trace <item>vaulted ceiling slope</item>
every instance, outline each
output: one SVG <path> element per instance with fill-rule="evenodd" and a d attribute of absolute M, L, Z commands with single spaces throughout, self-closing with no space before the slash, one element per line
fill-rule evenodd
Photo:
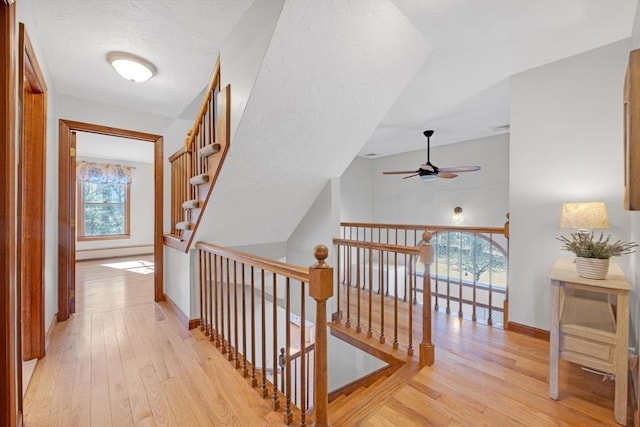
<path fill-rule="evenodd" d="M 330 177 L 340 176 L 421 66 L 431 50 L 424 37 L 390 1 L 344 2 L 288 1 L 284 5 L 245 110 L 232 141 L 231 151 L 212 197 L 210 214 L 216 222 L 208 221 L 207 232 L 223 245 L 237 245 L 287 240 Z"/>
<path fill-rule="evenodd" d="M 509 123 L 509 76 L 572 55 L 630 37 L 638 0 L 391 0 L 392 4 L 422 33 L 433 52 L 396 100 L 372 135 L 367 136 L 358 154 L 386 155 L 425 148 L 421 131 L 428 127 L 438 130 L 432 145 L 463 141 L 503 132 L 494 128 Z M 191 110 L 197 110 L 200 94 L 209 79 L 219 48 L 255 0 L 116 0 L 102 1 L 76 0 L 30 0 L 37 32 L 57 93 L 176 118 L 193 102 Z M 123 80 L 112 71 L 104 58 L 109 50 L 125 50 L 145 57 L 158 67 L 158 75 L 144 85 L 135 85 Z M 306 3 L 323 2 L 330 8 L 339 8 L 341 3 L 356 4 L 360 1 L 332 0 L 288 0 L 304 10 Z M 388 37 L 385 43 L 400 46 L 394 35 L 380 31 Z M 351 30 L 359 25 L 354 20 Z"/>
<path fill-rule="evenodd" d="M 458 142 L 492 135 L 506 131 L 494 128 L 509 123 L 509 77 L 520 72 L 630 37 L 637 5 L 637 0 L 562 0 L 556 1 L 514 0 L 391 0 L 424 35 L 434 48 L 433 52 L 391 109 L 360 153 L 384 155 L 420 149 L 425 147 L 421 131 L 428 128 L 437 130 L 431 145 Z"/>

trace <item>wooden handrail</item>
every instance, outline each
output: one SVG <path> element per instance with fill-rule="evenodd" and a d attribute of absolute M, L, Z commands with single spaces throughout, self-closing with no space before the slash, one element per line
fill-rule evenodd
<path fill-rule="evenodd" d="M 307 268 L 291 265 L 252 254 L 208 243 L 198 242 L 200 270 L 200 328 L 244 376 L 250 376 L 252 387 L 258 387 L 262 397 L 270 399 L 273 411 L 282 412 L 286 425 L 292 422 L 295 411 L 299 411 L 301 426 L 307 425 L 307 415 L 314 414 L 316 426 L 327 426 L 328 387 L 327 340 L 327 299 L 333 295 L 333 269 L 325 263 L 329 249 L 319 244 L 315 249 L 316 264 Z M 316 318 L 315 336 L 307 345 L 305 300 L 310 297 L 316 299 Z M 300 382 L 292 383 L 292 369 L 299 369 L 291 362 L 300 358 Z M 313 352 L 313 369 L 312 380 L 306 381 L 309 352 Z M 313 384 L 313 408 L 311 408 L 307 392 L 307 384 Z M 294 316 L 299 319 L 299 328 L 296 332 L 298 322 L 292 324 Z M 266 378 L 271 371 L 274 380 Z M 297 307 L 295 313 L 292 304 L 295 300 Z M 278 365 L 284 368 L 282 373 L 278 372 Z M 283 375 L 279 384 L 276 375 Z M 291 349 L 301 349 L 291 355 Z M 260 372 L 256 372 L 256 366 L 260 366 Z"/>
<path fill-rule="evenodd" d="M 205 92 L 205 96 L 202 101 L 192 128 L 188 133 L 188 137 L 185 143 L 185 148 L 188 150 L 193 150 L 194 141 L 196 137 L 198 127 L 206 113 L 212 100 L 213 93 L 215 88 L 220 86 L 220 56 L 218 56 L 212 76 Z"/>
<path fill-rule="evenodd" d="M 393 330 L 393 349 L 399 349 L 398 330 L 402 328 L 408 331 L 408 341 L 403 343 L 409 356 L 413 354 L 412 321 L 413 306 L 419 302 L 416 298 L 420 295 L 423 301 L 422 318 L 422 335 L 420 345 L 420 366 L 434 364 L 434 348 L 431 335 L 431 307 L 438 311 L 438 298 L 444 294 L 438 291 L 439 284 L 446 287 L 447 314 L 450 309 L 450 301 L 457 302 L 459 316 L 463 317 L 463 303 L 466 312 L 471 309 L 471 320 L 476 320 L 476 308 L 488 308 L 487 324 L 493 324 L 492 312 L 506 313 L 505 309 L 500 310 L 493 306 L 493 294 L 506 294 L 506 286 L 494 289 L 491 279 L 487 285 L 479 285 L 479 277 L 472 275 L 473 281 L 468 287 L 462 281 L 462 276 L 458 279 L 449 277 L 449 262 L 458 262 L 457 273 L 466 271 L 461 260 L 446 258 L 449 252 L 444 249 L 446 277 L 431 278 L 431 267 L 438 276 L 438 267 L 443 265 L 434 263 L 434 256 L 448 240 L 438 241 L 438 246 L 430 244 L 433 237 L 449 233 L 474 236 L 469 243 L 473 249 L 471 253 L 475 256 L 476 242 L 487 241 L 492 254 L 497 250 L 506 257 L 508 253 L 499 243 L 503 237 L 508 239 L 509 221 L 502 227 L 485 227 L 391 224 L 373 224 L 357 222 L 342 222 L 341 237 L 332 240 L 337 247 L 338 277 L 337 312 L 333 313 L 333 321 L 343 322 L 343 310 L 346 310 L 345 328 L 350 328 L 355 320 L 355 333 L 365 332 L 368 339 L 375 335 L 380 344 L 385 344 L 390 326 Z M 421 283 L 415 270 L 416 264 L 424 266 Z M 474 257 L 472 271 L 480 275 L 485 267 L 476 266 Z M 490 255 L 488 259 L 490 271 L 495 272 L 493 265 L 496 255 Z M 461 257 L 463 246 L 457 246 L 457 253 Z M 451 297 L 451 290 L 455 290 L 457 297 Z M 403 302 L 404 308 L 399 308 L 399 302 Z M 488 298 L 488 303 L 484 304 L 484 297 Z M 432 283 L 435 289 L 432 293 Z"/>
<path fill-rule="evenodd" d="M 315 350 L 315 343 L 310 343 L 312 344 L 306 345 L 304 350 L 304 354 L 306 354 L 314 350 Z M 298 358 L 300 358 L 303 352 L 302 350 L 298 350 L 297 352 L 290 354 L 290 358 L 292 361 Z"/>
<path fill-rule="evenodd" d="M 164 244 L 182 251 L 188 252 L 219 174 L 227 154 L 230 143 L 230 120 L 231 94 L 230 85 L 220 88 L 220 57 L 218 56 L 214 70 L 192 128 L 187 134 L 184 145 L 169 157 L 171 168 L 171 228 L 169 233 L 164 236 Z"/>
<path fill-rule="evenodd" d="M 423 225 L 401 224 L 375 223 L 351 222 L 341 222 L 341 227 L 355 227 L 377 229 L 388 229 L 434 231 L 461 231 L 473 233 L 503 233 L 506 227 L 485 227 L 463 226 L 435 225 Z"/>
<path fill-rule="evenodd" d="M 169 155 L 168 161 L 171 162 L 175 161 L 177 159 L 182 155 L 188 152 L 188 150 L 184 147 L 182 147 L 179 149 L 174 153 L 170 156 Z"/>
<path fill-rule="evenodd" d="M 416 256 L 420 254 L 420 248 L 411 246 L 398 245 L 359 241 L 346 239 L 334 238 L 332 242 L 336 245 L 343 245 L 357 248 L 361 248 L 375 250 L 381 250 L 389 252 L 416 255 Z"/>
<path fill-rule="evenodd" d="M 309 282 L 309 269 L 262 257 L 252 254 L 204 242 L 197 242 L 196 248 L 236 261 L 278 274 L 285 276 L 304 282 Z"/>

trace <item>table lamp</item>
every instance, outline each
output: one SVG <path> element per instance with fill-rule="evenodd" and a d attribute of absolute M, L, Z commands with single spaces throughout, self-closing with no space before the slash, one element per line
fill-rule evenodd
<path fill-rule="evenodd" d="M 593 229 L 609 229 L 609 223 L 605 202 L 575 202 L 573 203 L 564 203 L 562 206 L 560 224 L 560 228 L 570 228 L 577 229 L 580 234 L 588 234 Z"/>

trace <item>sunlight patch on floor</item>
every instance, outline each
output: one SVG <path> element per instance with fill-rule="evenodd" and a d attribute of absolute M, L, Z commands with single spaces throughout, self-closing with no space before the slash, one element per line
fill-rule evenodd
<path fill-rule="evenodd" d="M 123 262 L 102 264 L 102 266 L 122 270 L 124 270 L 140 274 L 152 274 L 154 271 L 154 263 L 151 261 L 138 260 L 136 261 L 127 261 Z"/>

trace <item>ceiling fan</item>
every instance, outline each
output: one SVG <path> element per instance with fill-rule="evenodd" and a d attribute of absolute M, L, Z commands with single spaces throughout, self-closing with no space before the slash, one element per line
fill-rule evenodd
<path fill-rule="evenodd" d="M 422 133 L 427 137 L 427 163 L 420 165 L 419 170 L 403 171 L 391 171 L 383 172 L 383 174 L 411 174 L 402 178 L 405 179 L 420 175 L 421 180 L 426 182 L 433 181 L 436 177 L 448 179 L 454 178 L 458 176 L 457 173 L 466 172 L 471 172 L 480 170 L 481 166 L 463 166 L 442 168 L 438 168 L 430 162 L 430 138 L 434 132 L 433 130 L 426 130 Z"/>

